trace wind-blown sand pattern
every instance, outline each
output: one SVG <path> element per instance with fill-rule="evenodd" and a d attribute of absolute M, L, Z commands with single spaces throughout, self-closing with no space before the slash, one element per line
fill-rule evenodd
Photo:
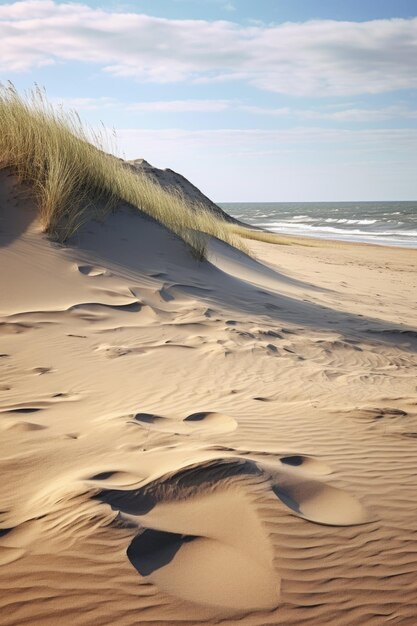
<path fill-rule="evenodd" d="M 313 247 L 252 244 L 253 259 L 213 240 L 208 263 L 194 261 L 182 242 L 151 219 L 123 208 L 102 223 L 91 221 L 64 248 L 41 235 L 29 197 L 22 194 L 13 177 L 1 173 L 0 437 L 0 584 L 0 623 L 9 626 L 70 624 L 79 626 L 211 623 L 253 625 L 414 625 L 417 613 L 416 484 L 417 408 L 416 251 L 321 242 Z"/>

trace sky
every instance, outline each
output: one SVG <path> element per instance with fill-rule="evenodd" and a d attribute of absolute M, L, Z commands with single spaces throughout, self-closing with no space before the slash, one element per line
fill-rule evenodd
<path fill-rule="evenodd" d="M 109 150 L 117 150 L 111 136 L 115 130 L 118 155 L 128 159 L 143 158 L 158 167 L 178 170 L 217 202 L 417 200 L 417 0 L 93 0 L 82 2 L 39 0 L 0 2 L 0 83 L 11 81 L 22 92 L 37 84 L 45 88 L 49 99 L 57 106 L 77 110 L 84 121 L 94 129 L 103 124 L 109 131 Z"/>

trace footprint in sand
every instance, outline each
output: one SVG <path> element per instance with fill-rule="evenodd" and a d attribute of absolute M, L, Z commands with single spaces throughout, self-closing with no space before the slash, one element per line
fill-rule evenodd
<path fill-rule="evenodd" d="M 98 267 L 90 265 L 80 265 L 76 267 L 81 274 L 91 277 L 95 277 L 99 276 L 108 275 L 108 273 L 105 269 Z"/>
<path fill-rule="evenodd" d="M 42 410 L 42 408 L 38 407 L 32 407 L 22 406 L 24 407 L 20 407 L 7 409 L 0 410 L 0 413 L 12 413 L 25 414 L 34 413 Z"/>
<path fill-rule="evenodd" d="M 250 609 L 272 609 L 279 603 L 280 581 L 273 568 L 273 558 L 270 543 L 254 504 L 254 498 L 251 493 L 227 483 L 232 479 L 244 475 L 258 477 L 262 473 L 255 465 L 243 460 L 220 459 L 184 469 L 133 491 L 110 490 L 102 491 L 95 497 L 107 503 L 120 512 L 120 519 L 133 522 L 145 529 L 134 537 L 127 550 L 127 557 L 138 572 L 168 594 L 193 602 L 230 609 L 239 612 Z"/>
<path fill-rule="evenodd" d="M 32 369 L 32 372 L 37 375 L 43 375 L 51 372 L 53 368 L 49 367 L 36 367 Z"/>
<path fill-rule="evenodd" d="M 124 471 L 116 470 L 112 470 L 108 471 L 102 471 L 95 474 L 87 478 L 87 480 L 100 483 L 104 481 L 107 486 L 128 487 L 138 483 L 139 480 L 143 480 L 143 477 L 139 477 L 137 473 L 132 473 Z"/>
<path fill-rule="evenodd" d="M 146 413 L 137 413 L 134 417 L 135 422 L 148 430 L 152 430 L 177 434 L 189 435 L 196 434 L 214 434 L 231 432 L 237 428 L 237 423 L 235 419 L 221 413 L 208 411 L 204 412 L 193 413 L 182 420 L 178 420 Z"/>
<path fill-rule="evenodd" d="M 280 462 L 285 466 L 289 468 L 295 468 L 298 470 L 305 471 L 313 474 L 320 475 L 325 475 L 330 474 L 332 470 L 330 469 L 328 465 L 317 459 L 313 457 L 302 455 L 288 455 L 280 458 Z"/>
<path fill-rule="evenodd" d="M 23 402 L 9 406 L 7 406 L 0 408 L 0 414 L 10 415 L 17 414 L 30 414 L 39 412 L 49 408 L 52 405 L 57 403 L 77 401 L 80 397 L 75 394 L 63 392 L 56 392 L 56 393 L 49 395 L 46 400 L 42 399 L 30 402 Z"/>
<path fill-rule="evenodd" d="M 288 455 L 265 462 L 236 456 L 222 457 L 180 468 L 133 489 L 103 489 L 93 496 L 119 512 L 118 521 L 136 525 L 140 531 L 134 538 L 127 549 L 127 557 L 138 572 L 168 594 L 196 603 L 226 608 L 239 612 L 250 609 L 273 609 L 279 604 L 280 577 L 273 567 L 274 554 L 256 502 L 261 492 L 276 495 L 276 502 L 301 518 L 325 525 L 356 525 L 370 521 L 366 511 L 356 497 L 309 476 L 309 467 L 313 474 L 323 472 L 328 467 L 311 457 L 300 455 Z M 103 472 L 99 479 L 107 479 Z"/>

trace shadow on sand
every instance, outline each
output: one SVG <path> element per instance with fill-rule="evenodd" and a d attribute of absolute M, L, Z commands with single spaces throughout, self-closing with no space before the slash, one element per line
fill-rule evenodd
<path fill-rule="evenodd" d="M 271 324 L 289 324 L 316 330 L 335 331 L 347 338 L 382 342 L 397 345 L 409 350 L 417 351 L 417 329 L 412 327 L 345 312 L 312 302 L 301 299 L 280 293 L 280 286 L 289 285 L 301 287 L 306 291 L 326 291 L 314 285 L 290 278 L 232 248 L 223 242 L 214 241 L 214 254 L 219 260 L 218 264 L 208 261 L 200 263 L 191 258 L 190 252 L 182 241 L 154 220 L 136 210 L 125 208 L 106 219 L 103 223 L 91 222 L 70 242 L 87 261 L 93 256 L 96 263 L 99 258 L 105 266 L 111 264 L 126 280 L 137 281 L 138 277 L 149 281 L 149 277 L 163 277 L 165 290 L 170 290 L 177 294 L 191 295 L 209 307 L 218 306 L 233 312 L 243 313 L 251 318 Z M 241 266 L 245 272 L 245 279 L 225 271 L 231 263 L 234 269 Z M 225 269 L 216 266 L 224 265 Z"/>

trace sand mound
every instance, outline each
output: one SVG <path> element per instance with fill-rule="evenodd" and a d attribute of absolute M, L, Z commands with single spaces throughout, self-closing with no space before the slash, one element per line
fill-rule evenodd
<path fill-rule="evenodd" d="M 227 458 L 220 458 L 184 468 L 132 490 L 118 490 L 110 489 L 99 492 L 95 497 L 109 504 L 120 513 L 118 521 L 125 519 L 145 528 L 133 540 L 127 550 L 127 556 L 139 573 L 153 582 L 168 593 L 198 604 L 205 604 L 237 610 L 277 607 L 279 598 L 280 576 L 273 566 L 273 551 L 257 505 L 261 493 L 265 498 L 270 490 L 278 497 L 281 503 L 303 518 L 327 525 L 355 525 L 370 521 L 367 513 L 355 498 L 341 490 L 308 478 L 297 470 L 285 472 L 282 468 L 290 458 L 293 468 L 301 467 L 303 456 L 285 457 L 273 464 L 270 460 L 265 466 L 251 459 L 231 455 Z"/>
<path fill-rule="evenodd" d="M 272 608 L 279 603 L 279 579 L 272 566 L 272 555 L 267 536 L 256 510 L 255 495 L 233 480 L 237 477 L 260 476 L 262 471 L 249 461 L 221 459 L 184 470 L 150 484 L 142 489 L 126 492 L 104 491 L 98 496 L 131 519 L 134 515 L 146 529 L 136 536 L 127 548 L 127 556 L 138 571 L 168 593 L 195 603 L 229 608 L 239 611 L 258 608 Z M 234 532 L 238 523 L 239 533 Z"/>
<path fill-rule="evenodd" d="M 317 481 L 295 482 L 291 483 L 285 480 L 280 484 L 273 484 L 272 490 L 282 502 L 296 513 L 313 522 L 332 525 L 349 525 L 365 523 L 370 520 L 363 507 L 355 498 L 344 491 L 322 484 Z"/>
<path fill-rule="evenodd" d="M 189 514 L 197 507 L 205 509 L 208 505 L 208 512 L 212 516 L 213 510 L 218 511 L 219 519 L 215 537 L 203 535 L 188 535 L 147 529 L 132 541 L 127 552 L 130 561 L 142 576 L 146 576 L 165 592 L 188 601 L 232 609 L 238 612 L 260 609 L 270 609 L 276 607 L 279 601 L 279 581 L 270 565 L 254 558 L 245 548 L 244 539 L 254 540 L 253 534 L 258 529 L 253 528 L 242 530 L 240 546 L 232 545 L 223 539 L 220 530 L 225 522 L 243 525 L 237 514 L 243 515 L 247 512 L 243 503 L 229 493 L 228 501 L 234 508 L 224 508 L 224 503 L 218 495 L 207 496 L 207 500 L 197 499 L 190 503 Z M 182 504 L 178 504 L 169 511 L 175 527 L 177 514 L 182 517 L 188 510 L 182 511 Z M 245 518 L 245 526 L 255 525 L 256 521 Z M 201 532 L 206 528 L 201 523 Z"/>

